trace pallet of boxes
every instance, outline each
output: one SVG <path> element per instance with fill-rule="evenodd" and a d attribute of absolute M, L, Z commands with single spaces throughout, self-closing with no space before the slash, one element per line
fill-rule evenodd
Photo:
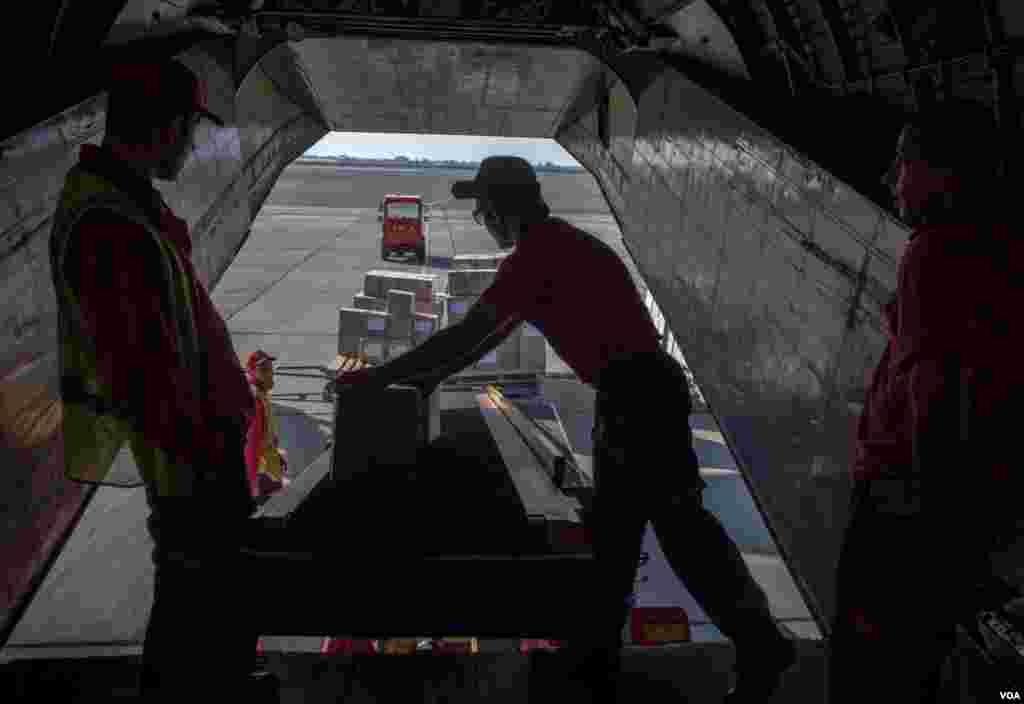
<path fill-rule="evenodd" d="M 470 308 L 493 282 L 497 272 L 497 267 L 505 255 L 459 255 L 453 259 L 453 269 L 448 274 L 447 290 L 443 296 L 444 304 L 442 326 L 446 327 L 462 320 Z M 496 348 L 472 367 L 472 371 L 498 371 L 507 372 L 522 371 L 543 373 L 546 368 L 546 340 L 537 329 L 525 322 Z"/>
<path fill-rule="evenodd" d="M 403 272 L 371 271 L 365 275 L 363 292 L 354 297 L 353 306 L 340 308 L 338 351 L 339 357 L 364 359 L 373 364 L 381 364 L 416 347 L 436 332 L 440 324 L 441 304 L 435 300 L 433 276 Z M 439 393 L 424 400 L 413 386 L 391 386 L 370 404 L 364 399 L 358 409 L 338 408 L 336 437 L 346 436 L 344 469 L 336 463 L 334 469 L 335 480 L 380 465 L 416 467 L 418 451 L 438 436 L 440 431 Z"/>
<path fill-rule="evenodd" d="M 439 328 L 441 307 L 434 295 L 434 276 L 429 275 L 387 271 L 370 271 L 365 275 L 363 292 L 354 296 L 352 308 L 342 308 L 340 312 L 339 331 L 339 354 L 362 356 L 378 364 L 400 355 L 423 342 Z"/>

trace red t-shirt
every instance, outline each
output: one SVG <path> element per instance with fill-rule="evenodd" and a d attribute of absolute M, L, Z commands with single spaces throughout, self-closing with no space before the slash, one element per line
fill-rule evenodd
<path fill-rule="evenodd" d="M 535 326 L 582 381 L 594 385 L 600 372 L 611 359 L 655 351 L 659 348 L 659 335 L 625 265 L 611 248 L 593 236 L 561 220 L 553 219 L 531 226 L 528 235 L 501 264 L 494 282 L 481 296 L 480 300 L 494 307 L 508 326 L 525 321 Z"/>
<path fill-rule="evenodd" d="M 892 331 L 884 353 L 874 373 L 858 428 L 853 475 L 858 480 L 874 477 L 885 467 L 900 472 L 911 466 L 913 433 L 928 423 L 930 394 L 943 382 L 919 363 L 923 360 L 958 356 L 969 373 L 972 396 L 969 433 L 971 467 L 963 467 L 964 471 L 983 472 L 994 478 L 1010 478 L 1010 456 L 1005 447 L 1022 390 L 1022 368 L 1016 358 L 1022 353 L 1019 305 L 1024 299 L 1024 246 L 1008 226 L 945 225 L 922 228 L 914 232 L 900 263 L 896 299 L 886 312 Z"/>
<path fill-rule="evenodd" d="M 171 452 L 181 452 L 201 466 L 238 467 L 243 460 L 240 452 L 254 407 L 252 395 L 224 319 L 215 307 L 191 263 L 191 242 L 186 223 L 171 212 L 152 185 L 120 166 L 107 152 L 91 145 L 83 145 L 80 155 L 81 165 L 111 179 L 147 207 L 159 208 L 162 232 L 176 246 L 191 286 L 201 353 L 205 356 L 206 386 L 198 399 L 188 393 L 190 372 L 179 367 L 175 351 L 177 338 L 167 317 L 161 312 L 158 268 L 159 252 L 146 230 L 110 211 L 92 211 L 77 225 L 69 244 L 67 276 L 80 301 L 87 333 L 103 343 L 97 346 L 99 376 L 110 385 L 115 398 L 132 407 L 145 437 Z"/>

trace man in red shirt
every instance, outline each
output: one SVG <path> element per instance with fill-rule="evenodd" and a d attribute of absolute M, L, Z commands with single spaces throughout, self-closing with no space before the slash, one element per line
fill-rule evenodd
<path fill-rule="evenodd" d="M 501 263 L 495 280 L 460 323 L 443 329 L 412 351 L 379 367 L 338 376 L 338 390 L 355 393 L 400 382 L 415 383 L 429 394 L 445 377 L 458 372 L 486 355 L 524 321 L 535 325 L 581 380 L 598 389 L 594 430 L 596 490 L 591 530 L 602 577 L 593 628 L 579 674 L 599 680 L 615 672 L 646 521 L 651 521 L 670 564 L 722 631 L 737 644 L 738 685 L 729 702 L 761 701 L 777 687 L 779 676 L 795 659 L 795 649 L 774 623 L 765 595 L 750 574 L 738 550 L 715 517 L 701 503 L 703 485 L 688 423 L 691 405 L 688 383 L 681 367 L 662 350 L 656 329 L 625 265 L 607 244 L 562 220 L 550 216 L 531 165 L 516 157 L 485 158 L 475 180 L 453 184 L 454 197 L 477 199 L 476 217 L 503 248 L 516 247 Z"/>
<path fill-rule="evenodd" d="M 972 618 L 981 605 L 1002 592 L 993 578 L 989 556 L 1006 530 L 999 522 L 1016 514 L 1008 499 L 1019 496 L 1020 479 L 1013 470 L 1007 444 L 1023 389 L 1018 354 L 1019 303 L 1024 300 L 1021 237 L 1007 226 L 994 178 L 998 154 L 990 109 L 956 100 L 910 122 L 899 136 L 896 159 L 886 176 L 903 220 L 914 228 L 899 267 L 896 297 L 883 309 L 888 343 L 874 373 L 858 428 L 853 467 L 854 493 L 852 513 L 839 560 L 829 679 L 832 703 L 878 701 L 937 702 L 941 665 L 954 646 L 956 622 Z"/>
<path fill-rule="evenodd" d="M 243 446 L 254 402 L 226 325 L 191 263 L 192 246 L 186 222 L 174 215 L 152 183 L 154 178 L 174 182 L 185 167 L 201 117 L 224 124 L 205 108 L 203 86 L 189 69 L 175 61 L 117 66 L 108 96 L 105 137 L 101 146 L 83 145 L 79 162 L 68 174 L 51 244 L 55 283 L 61 293 L 61 326 L 64 360 L 76 364 L 76 376 L 61 378 L 65 409 L 89 406 L 102 418 L 120 417 L 131 430 L 131 444 L 152 511 L 147 524 L 154 541 L 155 593 L 143 649 L 141 688 L 146 700 L 181 701 L 201 690 L 244 692 L 256 643 L 256 634 L 247 632 L 232 569 L 246 521 L 255 509 L 246 482 Z M 101 463 L 86 467 L 78 458 L 90 454 L 85 444 L 105 442 L 98 434 L 78 433 L 77 446 L 64 448 L 68 475 L 98 471 L 97 482 L 107 483 Z M 73 442 L 68 432 L 73 418 L 65 414 L 65 445 Z"/>

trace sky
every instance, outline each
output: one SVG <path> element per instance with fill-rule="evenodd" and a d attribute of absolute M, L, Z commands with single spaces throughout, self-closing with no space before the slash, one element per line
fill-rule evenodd
<path fill-rule="evenodd" d="M 306 155 L 317 156 L 346 155 L 359 158 L 388 158 L 404 156 L 414 159 L 423 158 L 437 160 L 479 161 L 488 156 L 499 155 L 519 156 L 535 164 L 548 162 L 566 166 L 580 166 L 555 140 L 522 138 L 371 133 L 331 132 L 307 150 Z"/>

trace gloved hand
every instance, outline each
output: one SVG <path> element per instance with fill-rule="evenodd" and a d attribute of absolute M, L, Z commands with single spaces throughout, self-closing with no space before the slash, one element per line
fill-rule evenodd
<path fill-rule="evenodd" d="M 349 392 L 353 390 L 367 387 L 372 384 L 375 387 L 379 385 L 373 381 L 373 369 L 369 367 L 365 367 L 354 371 L 339 371 L 334 380 L 328 385 L 331 392 L 336 394 Z"/>

